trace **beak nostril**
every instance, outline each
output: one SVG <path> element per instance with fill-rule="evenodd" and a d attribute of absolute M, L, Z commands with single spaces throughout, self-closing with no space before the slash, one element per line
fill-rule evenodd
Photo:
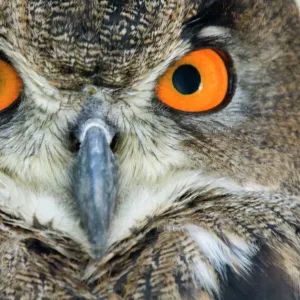
<path fill-rule="evenodd" d="M 115 134 L 115 135 L 112 140 L 110 144 L 110 147 L 113 153 L 115 153 L 117 151 L 119 142 L 119 134 Z"/>
<path fill-rule="evenodd" d="M 71 152 L 74 153 L 78 153 L 80 148 L 80 142 L 73 131 L 71 131 L 69 135 L 70 149 Z"/>

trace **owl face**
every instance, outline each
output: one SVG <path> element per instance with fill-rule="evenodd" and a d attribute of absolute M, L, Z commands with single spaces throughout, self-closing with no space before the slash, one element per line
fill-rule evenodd
<path fill-rule="evenodd" d="M 119 4 L 114 1 L 59 1 L 3 0 L 0 5 L 0 43 L 1 59 L 14 68 L 23 83 L 20 94 L 12 105 L 0 112 L 0 182 L 1 208 L 33 224 L 47 224 L 70 235 L 83 243 L 85 239 L 78 221 L 79 216 L 74 201 L 75 171 L 78 154 L 76 134 L 80 120 L 85 120 L 96 111 L 100 111 L 102 120 L 112 128 L 115 134 L 113 150 L 118 165 L 116 207 L 113 213 L 113 223 L 109 230 L 110 244 L 127 235 L 130 229 L 166 209 L 189 188 L 200 189 L 210 185 L 233 190 L 281 190 L 299 194 L 299 97 L 300 77 L 297 67 L 299 63 L 299 11 L 294 0 L 276 0 L 271 3 L 264 0 L 246 1 L 173 0 L 169 1 L 130 1 Z M 198 90 L 208 90 L 203 102 L 217 98 L 217 105 L 199 108 L 200 98 L 191 96 Z M 209 59 L 202 53 L 210 53 L 215 59 Z"/>

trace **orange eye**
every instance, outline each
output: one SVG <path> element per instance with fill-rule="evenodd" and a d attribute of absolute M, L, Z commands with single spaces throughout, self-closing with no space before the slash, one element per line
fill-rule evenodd
<path fill-rule="evenodd" d="M 18 98 L 22 90 L 23 84 L 23 83 L 17 72 L 11 65 L 6 62 L 2 60 L 0 60 L 0 113 L 3 109 L 4 110 L 14 103 Z"/>
<path fill-rule="evenodd" d="M 221 104 L 224 100 L 227 94 L 229 87 L 229 76 L 225 63 L 218 53 L 209 49 L 195 51 L 189 54 L 178 61 L 166 71 L 166 72 L 159 80 L 156 90 L 158 98 L 167 105 L 178 110 L 188 112 L 202 112 L 210 110 Z"/>

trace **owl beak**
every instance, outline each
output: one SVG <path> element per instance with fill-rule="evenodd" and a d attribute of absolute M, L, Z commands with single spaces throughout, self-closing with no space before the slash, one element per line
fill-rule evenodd
<path fill-rule="evenodd" d="M 114 130 L 102 118 L 98 117 L 87 118 L 80 119 L 79 133 L 80 147 L 75 167 L 75 172 L 74 191 L 80 218 L 83 228 L 87 234 L 91 249 L 90 254 L 96 259 L 100 259 L 105 251 L 107 246 L 108 235 L 112 217 L 114 212 L 117 189 L 117 164 L 114 155 L 111 150 L 110 143 L 114 134 Z"/>

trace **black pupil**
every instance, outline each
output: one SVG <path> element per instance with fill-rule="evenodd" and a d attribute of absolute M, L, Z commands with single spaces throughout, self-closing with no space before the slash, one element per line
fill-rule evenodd
<path fill-rule="evenodd" d="M 189 95 L 195 93 L 199 88 L 201 84 L 201 77 L 199 72 L 194 66 L 190 65 L 183 65 L 179 67 L 178 67 L 174 73 L 172 78 L 173 84 L 173 85 L 178 92 L 185 95 Z"/>

